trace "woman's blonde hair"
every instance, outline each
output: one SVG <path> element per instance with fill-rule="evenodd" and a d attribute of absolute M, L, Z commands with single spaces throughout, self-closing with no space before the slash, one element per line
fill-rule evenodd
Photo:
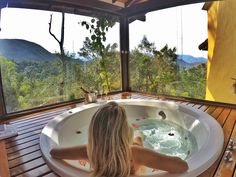
<path fill-rule="evenodd" d="M 92 169 L 92 177 L 126 177 L 130 175 L 131 163 L 130 161 L 131 159 L 130 145 L 131 141 L 131 130 L 128 124 L 126 114 L 124 108 L 120 106 L 114 102 L 109 102 L 97 110 L 98 111 L 94 114 L 90 123 L 88 137 L 88 155 L 89 159 Z"/>

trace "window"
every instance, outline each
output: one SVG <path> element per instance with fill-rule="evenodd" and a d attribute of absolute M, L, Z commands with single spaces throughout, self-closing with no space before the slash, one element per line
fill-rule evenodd
<path fill-rule="evenodd" d="M 116 18 L 106 15 L 97 14 L 92 17 L 54 12 L 24 9 L 4 8 L 2 11 L 0 38 L 0 59 L 3 88 L 7 112 L 13 112 L 55 103 L 72 100 L 79 98 L 84 97 L 81 87 L 93 91 L 97 91 L 101 94 L 107 92 L 120 90 L 121 86 L 120 75 L 120 57 L 118 45 L 119 39 L 119 24 Z M 101 24 L 109 22 L 110 27 L 102 28 Z M 64 29 L 62 20 L 64 17 Z M 96 31 L 100 33 L 95 35 Z"/>
<path fill-rule="evenodd" d="M 155 94 L 159 94 L 188 97 L 192 98 L 205 99 L 206 81 L 206 74 L 207 52 L 198 50 L 198 46 L 207 38 L 207 12 L 202 10 L 203 3 L 199 4 L 196 4 L 160 10 L 146 14 L 146 18 L 145 22 L 137 20 L 133 21 L 129 26 L 130 32 L 130 77 L 132 90 L 136 90 Z M 191 25 L 193 20 L 195 25 Z"/>

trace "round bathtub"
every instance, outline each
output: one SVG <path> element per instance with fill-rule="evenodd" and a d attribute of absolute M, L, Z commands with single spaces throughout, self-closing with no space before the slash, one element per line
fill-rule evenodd
<path fill-rule="evenodd" d="M 189 170 L 185 173 L 179 174 L 172 174 L 162 171 L 156 171 L 147 168 L 147 170 L 139 175 L 148 177 L 152 176 L 159 177 L 192 177 L 197 176 L 211 166 L 221 153 L 224 139 L 223 132 L 221 127 L 214 118 L 203 112 L 192 107 L 183 105 L 168 101 L 150 100 L 128 99 L 126 100 L 114 100 L 125 108 L 128 118 L 129 123 L 135 127 L 141 119 L 155 118 L 156 120 L 167 121 L 181 127 L 189 132 L 196 143 L 195 146 L 195 150 L 188 151 L 188 156 L 184 158 L 187 162 L 189 166 Z M 40 145 L 43 156 L 50 167 L 61 176 L 70 177 L 89 177 L 89 164 L 81 165 L 78 161 L 66 160 L 58 160 L 51 157 L 49 153 L 53 147 L 66 147 L 83 144 L 86 144 L 87 140 L 87 129 L 92 116 L 101 104 L 97 103 L 92 103 L 72 109 L 56 117 L 45 126 L 40 136 Z M 172 134 L 167 134 L 171 138 Z"/>

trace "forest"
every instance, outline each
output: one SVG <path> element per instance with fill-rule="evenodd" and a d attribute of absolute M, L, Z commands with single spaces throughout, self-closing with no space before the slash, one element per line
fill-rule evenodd
<path fill-rule="evenodd" d="M 56 53 L 56 60 L 48 61 L 28 61 L 16 62 L 0 55 L 0 60 L 3 89 L 6 107 L 8 113 L 32 108 L 55 103 L 77 99 L 83 97 L 82 87 L 92 91 L 96 91 L 99 94 L 106 94 L 113 91 L 117 91 L 121 90 L 120 52 L 116 43 L 105 45 L 107 28 L 114 26 L 114 21 L 92 19 L 90 23 L 84 21 L 80 24 L 90 31 L 90 36 L 85 38 L 83 46 L 78 53 L 84 59 L 77 59 L 75 54 L 63 51 L 63 47 L 60 53 Z M 206 79 L 206 65 L 202 64 L 189 68 L 180 68 L 177 58 L 176 48 L 169 48 L 167 44 L 159 50 L 156 49 L 155 44 L 151 42 L 144 35 L 140 42 L 129 54 L 129 61 L 130 83 L 132 90 L 155 94 L 160 94 L 204 99 L 205 95 Z"/>

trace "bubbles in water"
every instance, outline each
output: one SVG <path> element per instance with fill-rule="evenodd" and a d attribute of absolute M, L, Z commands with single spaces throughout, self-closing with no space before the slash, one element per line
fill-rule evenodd
<path fill-rule="evenodd" d="M 189 131 L 174 123 L 166 120 L 162 120 L 154 118 L 149 118 L 147 119 L 138 121 L 136 128 L 134 126 L 134 130 L 139 132 L 143 134 L 144 144 L 145 147 L 147 147 L 164 154 L 173 156 L 177 156 L 183 159 L 187 159 L 191 154 L 197 150 L 197 144 L 195 138 Z"/>

